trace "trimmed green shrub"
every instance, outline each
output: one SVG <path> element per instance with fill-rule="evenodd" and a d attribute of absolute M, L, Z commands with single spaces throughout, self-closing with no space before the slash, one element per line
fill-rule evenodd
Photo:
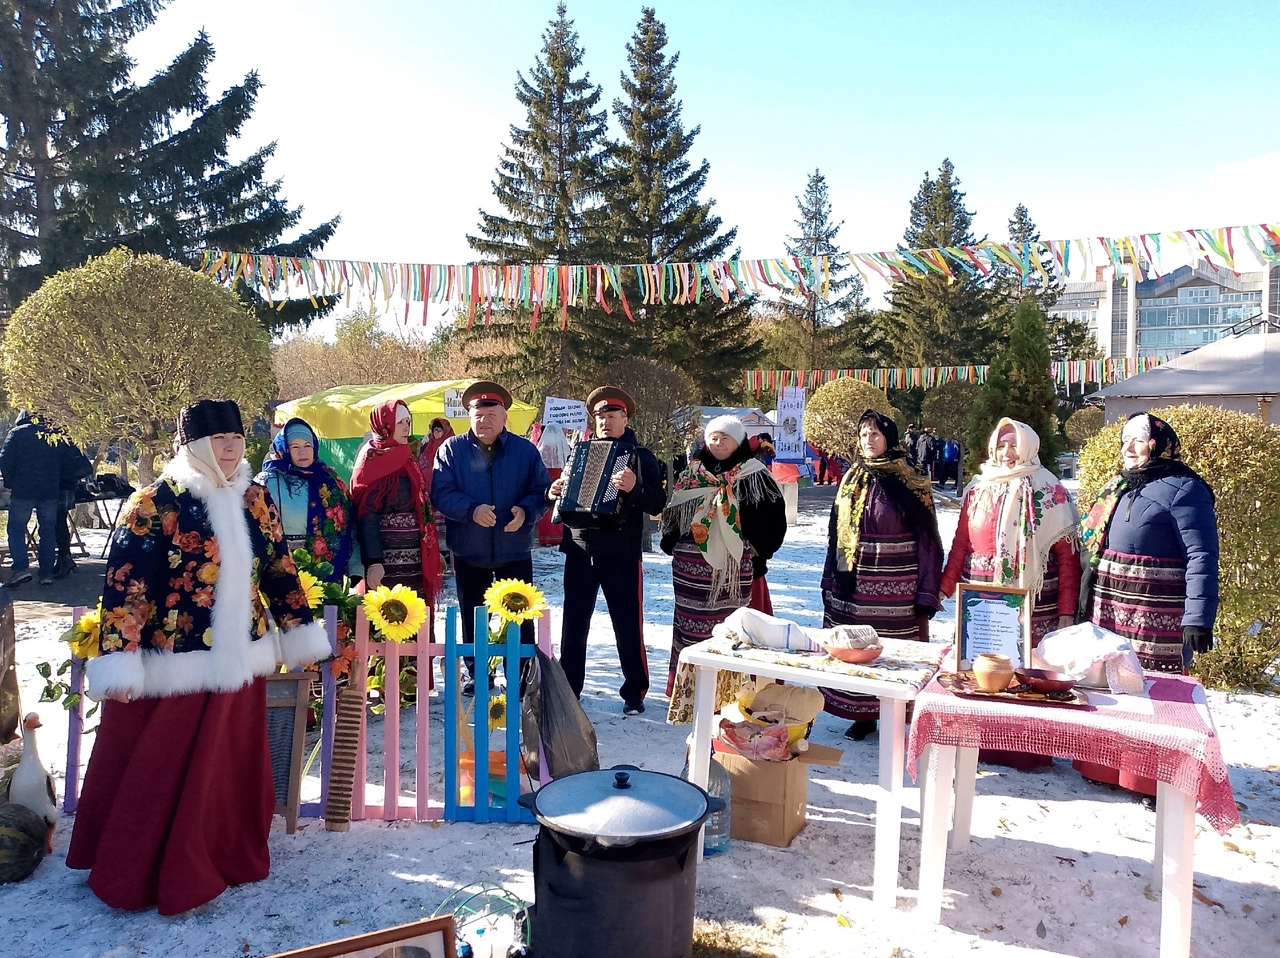
<path fill-rule="evenodd" d="M 871 408 L 896 420 L 898 413 L 890 403 L 884 391 L 868 383 L 849 377 L 828 382 L 819 388 L 807 399 L 804 416 L 804 434 L 806 440 L 827 453 L 851 459 L 855 457 L 858 443 L 857 422 L 866 409 Z"/>
<path fill-rule="evenodd" d="M 1220 689 L 1271 690 L 1280 672 L 1280 510 L 1280 429 L 1266 425 L 1256 416 L 1209 406 L 1181 406 L 1150 410 L 1170 423 L 1180 438 L 1183 460 L 1205 478 L 1215 492 L 1220 542 L 1219 578 L 1220 604 L 1214 630 L 1215 646 L 1208 654 L 1197 655 L 1191 670 L 1208 686 Z M 1120 471 L 1120 422 L 1105 426 L 1085 444 L 1079 458 L 1079 504 L 1082 514 L 1089 508 L 1102 486 Z"/>
<path fill-rule="evenodd" d="M 1101 407 L 1093 406 L 1085 406 L 1072 414 L 1067 420 L 1064 427 L 1064 431 L 1073 448 L 1078 450 L 1086 444 L 1104 426 L 1104 413 Z"/>

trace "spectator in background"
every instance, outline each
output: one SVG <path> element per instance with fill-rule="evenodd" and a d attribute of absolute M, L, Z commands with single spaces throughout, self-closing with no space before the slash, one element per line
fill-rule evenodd
<path fill-rule="evenodd" d="M 905 451 L 907 462 L 914 467 L 919 467 L 917 456 L 917 445 L 920 435 L 917 424 L 911 421 L 908 425 L 903 441 L 903 447 Z"/>
<path fill-rule="evenodd" d="M 960 445 L 955 439 L 947 439 L 941 443 L 941 449 L 939 457 L 940 463 L 938 467 L 937 478 L 940 486 L 944 486 L 949 478 L 954 482 L 956 491 L 960 491 L 960 478 L 959 461 Z"/>
<path fill-rule="evenodd" d="M 62 578 L 77 571 L 77 567 L 71 554 L 72 540 L 70 521 L 70 514 L 75 505 L 76 491 L 81 480 L 91 475 L 93 466 L 79 447 L 66 437 L 55 432 L 60 465 L 59 500 L 55 525 L 57 548 L 54 578 Z"/>
<path fill-rule="evenodd" d="M 58 446 L 63 440 L 35 414 L 23 410 L 0 450 L 0 473 L 7 488 L 11 490 L 7 527 L 12 568 L 9 586 L 16 587 L 32 580 L 26 536 L 28 523 L 33 512 L 37 516 L 39 581 L 41 585 L 51 585 L 54 578 L 56 559 L 56 531 L 63 458 Z"/>
<path fill-rule="evenodd" d="M 418 464 L 421 470 L 427 495 L 430 495 L 436 453 L 446 440 L 454 436 L 455 432 L 448 418 L 438 417 L 431 421 L 428 433 L 423 438 L 418 456 Z M 446 574 L 451 574 L 451 561 L 447 544 L 447 532 L 445 516 L 435 510 L 434 519 L 442 566 Z"/>
<path fill-rule="evenodd" d="M 934 467 L 938 452 L 937 443 L 932 427 L 927 427 L 918 434 L 916 442 L 916 449 L 915 466 L 932 480 Z"/>

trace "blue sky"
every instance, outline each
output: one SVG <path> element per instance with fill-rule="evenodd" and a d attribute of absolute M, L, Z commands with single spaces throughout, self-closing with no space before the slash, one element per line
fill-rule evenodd
<path fill-rule="evenodd" d="M 781 2 L 684 0 L 653 4 L 680 59 L 676 80 L 686 123 L 703 128 L 692 152 L 711 164 L 707 192 L 746 257 L 780 256 L 796 215 L 795 198 L 816 166 L 826 175 L 846 251 L 889 250 L 901 241 L 911 199 L 925 174 L 950 156 L 966 191 L 978 234 L 1002 240 L 1015 204 L 1025 202 L 1046 239 L 1280 221 L 1280 131 L 1268 86 L 1280 16 L 1275 0 L 1127 2 L 879 2 L 820 0 Z M 270 174 L 283 179 L 285 196 L 305 206 L 307 224 L 341 213 L 343 223 L 324 256 L 407 262 L 467 262 L 480 207 L 496 211 L 489 187 L 510 124 L 525 122 L 513 92 L 517 72 L 530 69 L 555 10 L 554 0 L 362 0 L 359 4 L 337 0 L 176 0 L 131 47 L 143 77 L 170 60 L 204 27 L 218 50 L 209 83 L 214 95 L 254 68 L 265 82 L 257 110 L 242 139 L 242 152 L 278 140 Z M 612 102 L 641 3 L 612 0 L 569 2 L 592 79 Z"/>

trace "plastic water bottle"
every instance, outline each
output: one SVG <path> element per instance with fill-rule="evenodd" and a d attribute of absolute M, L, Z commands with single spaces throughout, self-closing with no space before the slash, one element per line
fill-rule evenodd
<path fill-rule="evenodd" d="M 709 795 L 723 800 L 725 804 L 724 810 L 712 813 L 706 821 L 704 835 L 704 856 L 709 857 L 727 851 L 730 845 L 731 825 L 731 784 L 728 772 L 713 756 L 710 761 L 706 790 Z M 689 780 L 689 765 L 687 761 L 681 773 L 682 778 Z"/>

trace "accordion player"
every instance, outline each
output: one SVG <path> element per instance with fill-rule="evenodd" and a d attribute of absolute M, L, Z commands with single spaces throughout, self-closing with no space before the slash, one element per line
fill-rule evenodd
<path fill-rule="evenodd" d="M 630 466 L 632 455 L 630 446 L 611 441 L 587 440 L 575 444 L 565 471 L 567 478 L 556 509 L 561 514 L 604 516 L 617 515 L 621 503 L 621 493 L 612 480 Z"/>

